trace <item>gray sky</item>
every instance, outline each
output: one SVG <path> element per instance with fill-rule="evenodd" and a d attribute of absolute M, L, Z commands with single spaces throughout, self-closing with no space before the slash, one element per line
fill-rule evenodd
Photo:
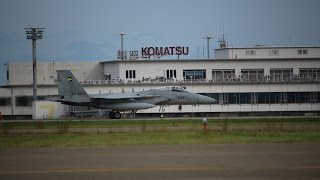
<path fill-rule="evenodd" d="M 320 0 L 315 0 L 27 0 L 0 0 L 0 84 L 5 84 L 5 68 L 4 63 L 9 62 L 32 61 L 31 41 L 26 39 L 24 27 L 45 27 L 44 38 L 37 42 L 37 62 L 51 61 L 90 60 L 100 61 L 116 59 L 116 52 L 120 47 L 120 32 L 125 32 L 125 50 L 138 50 L 146 46 L 189 46 L 189 55 L 183 58 L 197 58 L 197 45 L 201 51 L 202 58 L 202 47 L 207 43 L 202 37 L 207 34 L 215 37 L 210 43 L 211 48 L 218 48 L 218 38 L 223 34 L 223 27 L 229 42 L 235 47 L 253 46 L 257 44 L 270 45 L 290 45 L 291 38 L 291 45 L 320 45 Z"/>

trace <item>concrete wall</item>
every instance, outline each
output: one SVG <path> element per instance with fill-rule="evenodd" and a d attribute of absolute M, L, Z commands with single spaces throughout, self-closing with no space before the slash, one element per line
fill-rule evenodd
<path fill-rule="evenodd" d="M 111 74 L 111 80 L 116 80 L 120 79 L 119 64 L 116 62 L 112 63 L 109 63 L 105 65 L 103 65 L 103 67 L 104 75 Z"/>
<path fill-rule="evenodd" d="M 37 85 L 46 84 L 55 84 L 57 79 L 56 70 L 65 70 L 70 69 L 75 75 L 79 80 L 87 81 L 91 79 L 94 80 L 102 79 L 104 78 L 102 65 L 98 62 L 57 62 L 51 61 L 53 62 L 43 62 L 37 63 Z M 19 62 L 19 63 L 8 63 L 9 69 L 9 85 L 29 85 L 33 83 L 32 76 L 33 78 L 32 63 L 24 63 Z"/>

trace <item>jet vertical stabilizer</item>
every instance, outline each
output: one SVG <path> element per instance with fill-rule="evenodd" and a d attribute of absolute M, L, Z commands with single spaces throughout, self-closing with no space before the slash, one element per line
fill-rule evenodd
<path fill-rule="evenodd" d="M 71 72 L 70 70 L 59 70 L 57 71 L 58 83 L 58 93 L 62 101 L 71 101 L 77 103 L 91 102 L 90 101 L 90 97 L 83 88 L 78 81 Z"/>

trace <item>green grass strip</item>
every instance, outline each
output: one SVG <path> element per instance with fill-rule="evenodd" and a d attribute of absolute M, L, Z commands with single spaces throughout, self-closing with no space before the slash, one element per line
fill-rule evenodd
<path fill-rule="evenodd" d="M 174 119 L 164 120 L 125 120 L 111 121 L 107 120 L 101 121 L 86 120 L 76 121 L 58 121 L 60 120 L 49 122 L 45 121 L 27 122 L 2 122 L 1 125 L 0 130 L 13 129 L 58 129 L 66 125 L 69 128 L 116 128 L 145 127 L 195 127 L 201 125 L 203 119 L 199 118 L 200 119 L 178 120 Z M 209 126 L 214 126 L 235 125 L 242 125 L 251 126 L 268 125 L 272 126 L 275 124 L 288 124 L 293 126 L 298 125 L 320 125 L 320 118 L 269 118 L 253 119 L 247 118 L 249 119 L 208 119 Z"/>
<path fill-rule="evenodd" d="M 320 132 L 314 131 L 292 132 L 285 132 L 281 131 L 277 132 L 259 131 L 229 131 L 225 132 L 221 131 L 212 131 L 208 132 L 198 131 L 192 132 L 136 132 L 130 133 L 92 134 L 74 134 L 70 133 L 62 134 L 0 134 L 0 148 L 36 147 L 58 147 L 81 146 L 95 146 L 130 145 L 149 145 L 172 144 L 212 144 L 249 143 L 320 143 Z"/>

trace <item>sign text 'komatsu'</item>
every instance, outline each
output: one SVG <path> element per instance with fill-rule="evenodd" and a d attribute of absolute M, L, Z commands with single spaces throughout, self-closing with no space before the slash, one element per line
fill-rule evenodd
<path fill-rule="evenodd" d="M 188 55 L 189 51 L 189 47 L 173 46 L 169 47 L 142 47 L 141 53 L 142 57 L 151 56 L 161 56 L 178 55 Z"/>

